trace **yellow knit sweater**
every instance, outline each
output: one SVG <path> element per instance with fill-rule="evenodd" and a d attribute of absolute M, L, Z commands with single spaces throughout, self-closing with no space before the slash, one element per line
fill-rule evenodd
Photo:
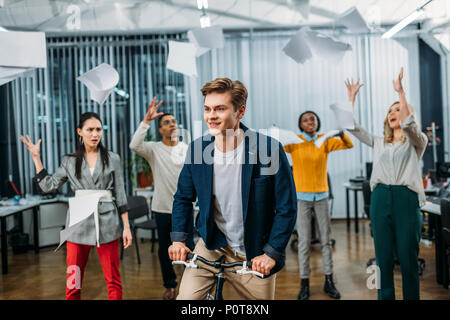
<path fill-rule="evenodd" d="M 313 140 L 309 142 L 300 133 L 299 137 L 305 142 L 300 144 L 293 144 L 285 146 L 284 150 L 292 155 L 293 167 L 293 174 L 297 192 L 301 192 L 316 193 L 325 192 L 329 190 L 327 178 L 327 159 L 330 152 L 338 150 L 349 149 L 353 147 L 353 143 L 349 136 L 345 133 L 343 140 L 339 137 L 334 137 L 330 138 L 322 144 L 318 149 Z M 318 134 L 317 138 L 323 136 L 323 134 Z"/>

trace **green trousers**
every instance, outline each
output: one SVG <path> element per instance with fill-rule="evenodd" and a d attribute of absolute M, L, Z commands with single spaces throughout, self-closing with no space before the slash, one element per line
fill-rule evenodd
<path fill-rule="evenodd" d="M 417 194 L 404 186 L 399 186 L 379 184 L 376 187 L 371 196 L 370 215 L 374 241 L 376 260 L 377 265 L 380 271 L 380 281 L 378 291 L 378 300 L 395 300 L 395 292 L 393 272 L 394 270 L 394 254 L 396 254 L 401 267 L 402 278 L 403 298 L 406 300 L 416 300 L 420 299 L 418 264 L 419 244 L 422 224 L 419 203 Z"/>

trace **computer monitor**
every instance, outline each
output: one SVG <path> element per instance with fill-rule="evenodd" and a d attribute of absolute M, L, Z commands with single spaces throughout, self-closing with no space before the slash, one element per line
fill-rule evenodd
<path fill-rule="evenodd" d="M 366 176 L 367 180 L 370 180 L 373 166 L 373 163 L 371 162 L 366 162 Z"/>
<path fill-rule="evenodd" d="M 445 178 L 445 179 L 450 177 L 450 162 L 437 162 L 436 165 L 436 177 L 439 179 Z"/>
<path fill-rule="evenodd" d="M 15 190 L 14 189 L 9 180 L 5 180 L 3 185 L 2 196 L 2 197 L 11 198 L 15 196 L 16 194 Z"/>
<path fill-rule="evenodd" d="M 440 183 L 440 180 L 437 176 L 437 171 L 435 169 L 431 169 L 427 172 L 429 173 L 430 180 L 431 178 L 431 183 L 434 185 L 438 183 L 439 181 Z"/>

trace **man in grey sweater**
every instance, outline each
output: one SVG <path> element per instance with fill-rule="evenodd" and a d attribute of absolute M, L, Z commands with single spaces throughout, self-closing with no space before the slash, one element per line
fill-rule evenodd
<path fill-rule="evenodd" d="M 163 300 L 171 300 L 175 299 L 177 286 L 176 275 L 168 255 L 168 248 L 171 243 L 170 236 L 171 228 L 173 195 L 175 194 L 179 175 L 183 166 L 188 146 L 183 142 L 179 142 L 177 133 L 178 127 L 176 120 L 172 114 L 159 112 L 156 112 L 162 103 L 162 101 L 155 106 L 156 97 L 150 104 L 146 115 L 134 135 L 130 144 L 130 148 L 149 162 L 153 173 L 154 181 L 154 194 L 152 200 L 152 210 L 156 220 L 158 235 L 158 254 L 163 278 L 164 286 L 166 290 L 163 295 Z M 162 136 L 162 141 L 155 142 L 151 141 L 145 141 L 145 137 L 150 126 L 150 122 L 158 118 L 158 123 L 159 131 Z M 193 247 L 193 234 L 191 231 L 188 246 Z M 193 219 L 191 216 L 190 227 L 192 231 L 193 228 Z"/>

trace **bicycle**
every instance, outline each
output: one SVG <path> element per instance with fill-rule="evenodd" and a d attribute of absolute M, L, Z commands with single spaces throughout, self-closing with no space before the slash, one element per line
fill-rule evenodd
<path fill-rule="evenodd" d="M 250 270 L 252 264 L 251 261 L 245 261 L 228 263 L 224 263 L 225 259 L 224 255 L 215 261 L 211 261 L 204 258 L 196 254 L 188 253 L 185 260 L 189 260 L 189 262 L 183 261 L 173 261 L 172 264 L 182 264 L 188 268 L 199 269 L 203 269 L 213 273 L 215 278 L 216 288 L 214 298 L 209 292 L 207 296 L 207 300 L 223 300 L 222 292 L 225 281 L 225 273 L 233 273 L 241 275 L 249 274 L 253 274 L 261 278 L 264 278 L 264 275 L 256 271 Z M 199 265 L 195 263 L 198 260 L 209 266 L 219 269 L 217 273 Z M 226 268 L 239 267 L 240 265 L 243 269 L 233 270 L 225 270 Z M 211 288 L 211 290 L 214 286 L 214 283 Z"/>

